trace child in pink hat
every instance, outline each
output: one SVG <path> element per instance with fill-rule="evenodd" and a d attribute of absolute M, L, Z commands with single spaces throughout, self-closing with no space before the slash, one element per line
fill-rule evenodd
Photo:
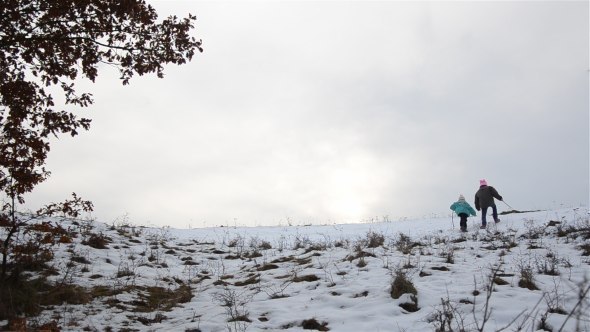
<path fill-rule="evenodd" d="M 490 206 L 492 208 L 492 212 L 493 218 L 496 223 L 500 222 L 497 215 L 497 208 L 494 199 L 495 198 L 501 201 L 503 200 L 494 187 L 488 185 L 486 179 L 480 179 L 480 186 L 479 190 L 475 193 L 475 206 L 478 211 L 481 209 L 482 213 L 482 222 L 481 229 L 485 229 L 487 225 L 486 220 L 486 216 L 487 210 Z"/>

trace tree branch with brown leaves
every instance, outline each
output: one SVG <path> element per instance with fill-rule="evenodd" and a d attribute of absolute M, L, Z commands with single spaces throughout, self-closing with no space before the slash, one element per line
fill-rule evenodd
<path fill-rule="evenodd" d="M 99 64 L 107 63 L 119 69 L 121 84 L 128 84 L 133 76 L 155 73 L 159 77 L 163 77 L 164 64 L 184 64 L 192 59 L 197 51 L 202 52 L 201 42 L 191 35 L 196 17 L 190 14 L 185 18 L 170 16 L 159 22 L 155 9 L 142 0 L 2 0 L 0 4 L 0 190 L 7 199 L 0 212 L 0 220 L 9 220 L 0 224 L 0 233 L 4 239 L 2 251 L 6 254 L 9 250 L 11 236 L 17 232 L 23 221 L 16 212 L 16 204 L 25 204 L 24 196 L 45 180 L 51 174 L 45 167 L 46 159 L 50 150 L 49 138 L 67 134 L 75 136 L 82 130 L 89 130 L 91 120 L 77 115 L 75 111 L 93 104 L 91 93 L 78 92 L 75 83 L 78 79 L 84 78 L 94 82 L 99 72 Z M 46 206 L 44 213 L 75 213 L 76 209 L 88 210 L 93 208 L 91 204 L 74 195 L 73 200 Z M 55 106 L 52 86 L 60 88 L 66 104 L 59 107 Z M 5 254 L 2 266 L 2 276 L 5 276 L 7 264 Z"/>

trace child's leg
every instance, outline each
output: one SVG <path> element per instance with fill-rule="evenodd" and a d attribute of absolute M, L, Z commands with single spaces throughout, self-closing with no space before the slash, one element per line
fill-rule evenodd
<path fill-rule="evenodd" d="M 466 230 L 467 228 L 467 221 L 468 215 L 464 213 L 460 213 L 459 215 L 460 219 L 460 226 L 461 230 Z"/>
<path fill-rule="evenodd" d="M 499 221 L 497 212 L 497 208 L 495 204 L 492 205 L 492 210 L 494 221 L 497 222 Z"/>
<path fill-rule="evenodd" d="M 487 224 L 486 220 L 487 208 L 489 207 L 482 207 L 481 212 L 482 218 L 481 216 L 482 221 L 482 225 L 484 228 Z"/>

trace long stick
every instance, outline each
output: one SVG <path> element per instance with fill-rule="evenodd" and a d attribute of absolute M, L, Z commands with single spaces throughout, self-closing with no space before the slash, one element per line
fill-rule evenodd
<path fill-rule="evenodd" d="M 510 208 L 514 210 L 514 208 L 512 208 L 509 204 L 502 200 L 502 202 L 508 206 Z"/>
<path fill-rule="evenodd" d="M 452 229 L 454 229 L 454 211 L 452 214 Z"/>

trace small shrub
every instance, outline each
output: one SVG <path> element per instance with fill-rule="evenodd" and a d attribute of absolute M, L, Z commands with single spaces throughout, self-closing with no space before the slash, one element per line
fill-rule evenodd
<path fill-rule="evenodd" d="M 421 309 L 419 308 L 418 304 L 418 300 L 417 296 L 413 295 L 410 295 L 409 297 L 409 301 L 401 303 L 399 305 L 401 308 L 409 312 L 415 312 Z"/>
<path fill-rule="evenodd" d="M 248 313 L 245 308 L 245 305 L 251 301 L 252 297 L 247 295 L 244 293 L 239 293 L 235 290 L 225 288 L 223 292 L 215 295 L 214 298 L 221 306 L 225 307 L 226 313 L 228 317 L 228 322 L 232 322 L 234 326 L 230 331 L 244 331 L 247 329 L 243 322 L 251 322 L 248 317 Z"/>
<path fill-rule="evenodd" d="M 547 275 L 556 276 L 560 275 L 558 266 L 560 261 L 559 259 L 553 252 L 549 251 L 549 252 L 544 260 L 537 260 L 537 272 L 543 274 Z"/>
<path fill-rule="evenodd" d="M 272 249 L 272 244 L 271 246 L 270 242 L 266 241 L 262 241 L 259 246 L 258 248 L 263 250 L 267 250 Z"/>
<path fill-rule="evenodd" d="M 117 278 L 121 278 L 135 275 L 134 271 L 133 271 L 128 267 L 122 267 L 117 271 L 116 276 Z"/>
<path fill-rule="evenodd" d="M 417 246 L 418 244 L 412 241 L 410 237 L 402 233 L 400 233 L 394 243 L 395 246 L 398 250 L 404 254 L 409 254 L 412 252 L 413 248 Z"/>
<path fill-rule="evenodd" d="M 262 257 L 263 255 L 256 249 L 245 253 L 243 256 L 245 258 L 253 258 Z"/>
<path fill-rule="evenodd" d="M 450 269 L 445 266 L 435 267 L 437 266 L 433 267 L 432 266 L 432 270 L 443 271 L 450 271 Z"/>
<path fill-rule="evenodd" d="M 247 315 L 240 315 L 229 319 L 228 322 L 247 322 L 251 323 L 252 322 Z"/>
<path fill-rule="evenodd" d="M 509 284 L 508 282 L 501 278 L 497 276 L 493 279 L 494 284 L 499 285 L 505 285 Z"/>
<path fill-rule="evenodd" d="M 581 256 L 590 256 L 590 243 L 586 243 L 584 244 L 583 244 L 578 247 L 582 252 Z"/>
<path fill-rule="evenodd" d="M 123 290 L 117 290 L 116 292 L 115 288 L 106 286 L 94 286 L 93 288 L 89 290 L 89 294 L 90 294 L 92 298 L 96 298 L 100 297 L 111 296 L 118 294 L 118 292 Z"/>
<path fill-rule="evenodd" d="M 346 240 L 336 240 L 333 245 L 334 247 L 339 248 L 343 248 L 347 246 L 348 244 Z"/>
<path fill-rule="evenodd" d="M 159 313 L 154 314 L 154 318 L 142 317 L 137 317 L 137 321 L 138 321 L 147 326 L 148 326 L 154 323 L 160 323 L 167 319 L 167 317 L 166 316 Z"/>
<path fill-rule="evenodd" d="M 241 255 L 228 255 L 224 257 L 226 258 L 224 259 L 231 260 L 236 260 L 241 258 Z"/>
<path fill-rule="evenodd" d="M 406 269 L 414 268 L 415 267 L 412 263 L 411 259 L 411 255 L 408 255 L 408 260 L 404 263 L 402 267 Z"/>
<path fill-rule="evenodd" d="M 412 282 L 408 278 L 406 272 L 400 269 L 396 269 L 394 279 L 391 285 L 390 295 L 394 299 L 398 299 L 401 295 L 411 293 L 409 294 L 417 295 L 417 291 L 415 287 Z"/>
<path fill-rule="evenodd" d="M 345 256 L 347 257 L 344 258 L 350 262 L 351 262 L 356 259 L 364 257 L 375 257 L 377 256 L 369 252 L 363 251 L 362 249 L 358 251 L 353 252 L 355 253 L 354 254 Z"/>
<path fill-rule="evenodd" d="M 384 235 L 380 233 L 370 232 L 368 233 L 367 234 L 367 247 L 370 248 L 377 248 L 383 245 L 385 241 L 385 239 Z"/>
<path fill-rule="evenodd" d="M 328 245 L 327 243 L 315 242 L 317 243 L 309 242 L 307 247 L 304 252 L 305 253 L 309 253 L 313 251 L 324 251 L 328 249 Z"/>
<path fill-rule="evenodd" d="M 358 293 L 353 295 L 353 298 L 367 297 L 369 293 L 368 291 L 364 291 L 360 293 Z"/>
<path fill-rule="evenodd" d="M 541 315 L 539 322 L 537 325 L 537 330 L 548 331 L 553 331 L 553 327 L 547 322 L 548 314 L 550 313 L 546 312 L 545 314 Z"/>
<path fill-rule="evenodd" d="M 175 289 L 170 289 L 162 287 L 147 287 L 145 292 L 139 292 L 140 301 L 137 302 L 136 312 L 151 312 L 158 310 L 169 311 L 180 304 L 189 302 L 192 298 L 192 289 L 187 285 L 184 284 Z"/>
<path fill-rule="evenodd" d="M 428 272 L 426 272 L 422 270 L 421 270 L 419 274 L 420 278 L 421 277 L 431 276 L 432 274 Z"/>
<path fill-rule="evenodd" d="M 545 227 L 543 226 L 535 226 L 533 220 L 530 220 L 526 222 L 526 233 L 522 236 L 526 238 L 526 239 L 533 240 L 541 238 L 545 233 Z"/>
<path fill-rule="evenodd" d="M 318 281 L 320 278 L 315 275 L 306 275 L 304 276 L 297 276 L 293 277 L 292 281 L 295 282 L 311 282 Z"/>
<path fill-rule="evenodd" d="M 367 266 L 367 264 L 364 258 L 365 257 L 360 257 L 360 258 L 356 265 L 357 267 L 362 268 L 366 266 Z"/>
<path fill-rule="evenodd" d="M 519 287 L 524 288 L 526 288 L 530 290 L 536 290 L 540 289 L 536 286 L 534 279 L 534 273 L 532 268 L 527 266 L 521 266 L 520 271 L 520 279 L 518 283 Z"/>
<path fill-rule="evenodd" d="M 38 331 L 54 332 L 58 332 L 61 331 L 57 321 L 53 320 L 51 321 L 40 325 L 35 329 Z"/>
<path fill-rule="evenodd" d="M 257 268 L 257 271 L 265 271 L 279 268 L 279 266 L 275 264 L 265 264 Z"/>
<path fill-rule="evenodd" d="M 306 330 L 329 331 L 328 324 L 327 322 L 323 322 L 321 323 L 319 322 L 314 318 L 311 319 L 303 320 L 301 324 L 302 328 Z"/>
<path fill-rule="evenodd" d="M 15 317 L 11 319 L 10 318 L 8 326 L 9 330 L 18 331 L 26 331 L 27 327 L 27 323 L 26 318 L 22 317 Z"/>
<path fill-rule="evenodd" d="M 93 248 L 98 249 L 105 249 L 107 248 L 107 244 L 111 242 L 112 240 L 106 236 L 101 233 L 99 234 L 92 233 L 88 238 L 87 240 L 82 241 L 82 244 L 87 245 Z"/>
<path fill-rule="evenodd" d="M 42 292 L 42 305 L 60 305 L 65 303 L 72 304 L 85 304 L 90 302 L 91 298 L 88 293 L 86 289 L 76 285 L 67 284 L 63 285 L 51 286 L 46 292 Z"/>
<path fill-rule="evenodd" d="M 237 247 L 241 246 L 242 247 L 246 244 L 243 242 L 245 242 L 244 238 L 238 235 L 236 238 L 230 240 L 227 246 L 231 248 Z"/>
<path fill-rule="evenodd" d="M 447 249 L 443 251 L 443 257 L 445 258 L 445 262 L 450 264 L 454 264 L 454 249 L 452 248 L 447 248 Z"/>
<path fill-rule="evenodd" d="M 455 323 L 457 319 L 457 314 L 456 316 L 457 309 L 450 301 L 449 299 L 441 299 L 441 305 L 435 307 L 435 311 L 428 316 L 426 320 L 435 327 L 434 331 L 438 332 L 449 331 L 454 331 Z"/>
<path fill-rule="evenodd" d="M 569 313 L 562 308 L 560 307 L 556 307 L 554 308 L 549 308 L 548 311 L 549 313 L 553 313 L 557 314 L 566 315 Z"/>
<path fill-rule="evenodd" d="M 87 258 L 80 256 L 72 256 L 71 259 L 72 262 L 74 262 L 82 264 L 91 264 L 91 263 Z"/>
<path fill-rule="evenodd" d="M 248 285 L 255 284 L 259 283 L 260 281 L 259 275 L 254 275 L 243 281 L 239 281 L 234 283 L 235 286 L 244 286 Z"/>

